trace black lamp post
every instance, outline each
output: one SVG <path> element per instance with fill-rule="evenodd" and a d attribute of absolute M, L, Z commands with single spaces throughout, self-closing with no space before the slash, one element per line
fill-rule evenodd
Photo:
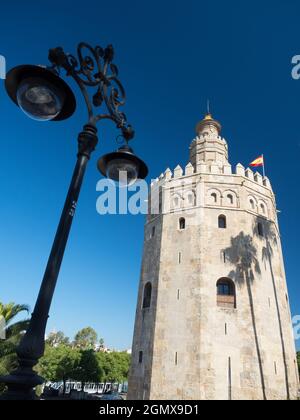
<path fill-rule="evenodd" d="M 49 59 L 52 65 L 47 68 L 29 65 L 19 66 L 13 69 L 7 74 L 6 83 L 6 90 L 13 101 L 31 118 L 42 121 L 56 121 L 66 119 L 74 113 L 76 106 L 75 98 L 71 90 L 65 82 L 59 77 L 59 73 L 62 69 L 76 81 L 83 95 L 88 111 L 88 121 L 78 137 L 78 148 L 77 161 L 46 269 L 39 293 L 28 329 L 17 349 L 18 363 L 18 368 L 8 376 L 0 377 L 0 382 L 7 384 L 7 390 L 1 399 L 28 400 L 36 398 L 34 388 L 45 381 L 39 377 L 33 369 L 44 353 L 45 344 L 44 339 L 48 316 L 58 276 L 74 215 L 84 175 L 88 161 L 98 142 L 96 125 L 98 121 L 105 119 L 111 119 L 120 130 L 126 144 L 117 151 L 104 156 L 98 161 L 98 167 L 101 173 L 117 182 L 121 172 L 127 173 L 128 185 L 139 179 L 144 179 L 149 172 L 145 163 L 136 156 L 128 145 L 128 141 L 134 137 L 134 132 L 132 128 L 127 122 L 125 114 L 118 109 L 125 104 L 125 92 L 118 78 L 118 69 L 112 62 L 114 53 L 111 45 L 104 49 L 98 46 L 94 48 L 85 43 L 80 43 L 77 48 L 77 58 L 64 52 L 61 47 L 49 50 Z M 107 110 L 104 114 L 94 112 L 100 105 L 105 105 Z M 90 100 L 89 92 L 92 88 L 95 92 Z"/>

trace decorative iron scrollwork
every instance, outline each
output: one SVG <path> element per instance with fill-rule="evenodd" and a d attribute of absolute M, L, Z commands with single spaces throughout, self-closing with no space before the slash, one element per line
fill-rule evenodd
<path fill-rule="evenodd" d="M 81 42 L 77 48 L 77 57 L 71 54 L 65 53 L 62 47 L 50 49 L 49 54 L 49 59 L 52 64 L 52 69 L 59 73 L 61 68 L 65 69 L 67 76 L 73 77 L 80 89 L 84 97 L 87 106 L 89 119 L 89 124 L 94 125 L 100 120 L 105 119 L 110 119 L 116 123 L 117 127 L 121 129 L 122 134 L 126 141 L 131 140 L 134 136 L 134 131 L 127 121 L 126 115 L 119 109 L 125 105 L 126 97 L 124 88 L 118 78 L 118 69 L 116 65 L 112 63 L 114 56 L 114 51 L 112 45 L 108 45 L 104 50 L 101 46 L 91 47 L 88 43 Z M 94 110 L 101 107 L 105 103 L 108 113 L 98 113 Z M 90 97 L 89 89 L 96 89 L 96 92 Z"/>

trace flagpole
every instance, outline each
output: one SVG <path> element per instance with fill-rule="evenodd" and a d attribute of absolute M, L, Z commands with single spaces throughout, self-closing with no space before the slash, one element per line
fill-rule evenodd
<path fill-rule="evenodd" d="M 263 178 L 265 178 L 265 165 L 264 154 L 262 154 L 263 160 Z"/>

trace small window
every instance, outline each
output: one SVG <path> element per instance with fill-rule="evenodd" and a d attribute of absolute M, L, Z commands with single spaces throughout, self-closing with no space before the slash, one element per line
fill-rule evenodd
<path fill-rule="evenodd" d="M 178 363 L 178 354 L 176 351 L 175 356 L 175 364 L 177 367 Z"/>
<path fill-rule="evenodd" d="M 180 198 L 176 197 L 174 199 L 174 206 L 177 207 L 179 206 L 179 199 Z"/>
<path fill-rule="evenodd" d="M 263 237 L 264 236 L 264 232 L 262 223 L 260 221 L 257 226 L 259 236 Z"/>
<path fill-rule="evenodd" d="M 139 351 L 139 363 L 141 364 L 143 361 L 143 351 Z"/>
<path fill-rule="evenodd" d="M 217 194 L 216 193 L 212 193 L 211 196 L 212 203 L 217 203 Z"/>
<path fill-rule="evenodd" d="M 267 213 L 266 212 L 265 207 L 265 205 L 261 203 L 260 206 L 262 215 L 263 214 Z"/>
<path fill-rule="evenodd" d="M 253 199 L 250 199 L 250 205 L 252 210 L 255 210 L 255 204 Z"/>
<path fill-rule="evenodd" d="M 155 226 L 153 226 L 152 229 L 151 233 L 151 237 L 152 239 L 155 235 Z"/>
<path fill-rule="evenodd" d="M 232 194 L 228 194 L 227 196 L 228 202 L 230 205 L 233 205 L 234 201 L 234 199 Z"/>
<path fill-rule="evenodd" d="M 226 218 L 226 216 L 222 215 L 220 215 L 218 219 L 218 227 L 221 229 L 226 229 L 227 225 Z"/>
<path fill-rule="evenodd" d="M 231 279 L 223 278 L 217 282 L 217 305 L 221 307 L 228 308 L 232 308 L 232 309 L 236 308 L 236 296 L 235 285 Z"/>
<path fill-rule="evenodd" d="M 149 282 L 145 285 L 144 289 L 143 304 L 143 309 L 150 308 L 151 304 L 152 286 L 150 282 Z"/>
<path fill-rule="evenodd" d="M 180 230 L 184 230 L 186 226 L 186 223 L 184 218 L 180 218 L 179 223 L 179 228 Z"/>

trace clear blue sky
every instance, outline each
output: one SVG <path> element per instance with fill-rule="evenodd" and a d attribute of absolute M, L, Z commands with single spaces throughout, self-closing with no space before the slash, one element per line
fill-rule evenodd
<path fill-rule="evenodd" d="M 260 1 L 158 1 L 116 0 L 112 2 L 91 0 L 84 5 L 65 0 L 19 1 L 1 4 L 0 27 L 0 53 L 6 57 L 8 68 L 25 63 L 46 64 L 48 48 L 60 45 L 72 53 L 80 40 L 104 46 L 109 43 L 114 44 L 121 79 L 126 88 L 128 99 L 126 112 L 137 133 L 133 148 L 148 162 L 151 177 L 155 177 L 167 168 L 187 163 L 189 145 L 194 136 L 194 126 L 204 114 L 206 99 L 210 98 L 214 115 L 223 125 L 223 134 L 229 143 L 231 164 L 248 163 L 262 152 L 266 155 L 267 172 L 272 181 L 281 213 L 280 220 L 292 310 L 293 314 L 300 314 L 299 251 L 299 221 L 300 83 L 291 78 L 291 57 L 300 53 L 299 23 L 300 5 L 298 0 L 264 2 Z M 27 303 L 33 307 L 50 249 L 75 159 L 77 134 L 85 121 L 84 107 L 80 104 L 74 117 L 62 123 L 37 123 L 27 118 L 8 98 L 0 80 L 1 136 L 0 275 L 1 283 L 0 300 Z M 144 216 L 122 216 L 100 217 L 95 210 L 97 194 L 95 188 L 99 175 L 96 168 L 97 157 L 115 148 L 116 131 L 111 123 L 105 121 L 99 129 L 100 144 L 89 165 L 49 319 L 49 329 L 61 329 L 68 335 L 87 325 L 93 326 L 111 347 L 128 348 L 131 344 L 143 240 Z"/>

